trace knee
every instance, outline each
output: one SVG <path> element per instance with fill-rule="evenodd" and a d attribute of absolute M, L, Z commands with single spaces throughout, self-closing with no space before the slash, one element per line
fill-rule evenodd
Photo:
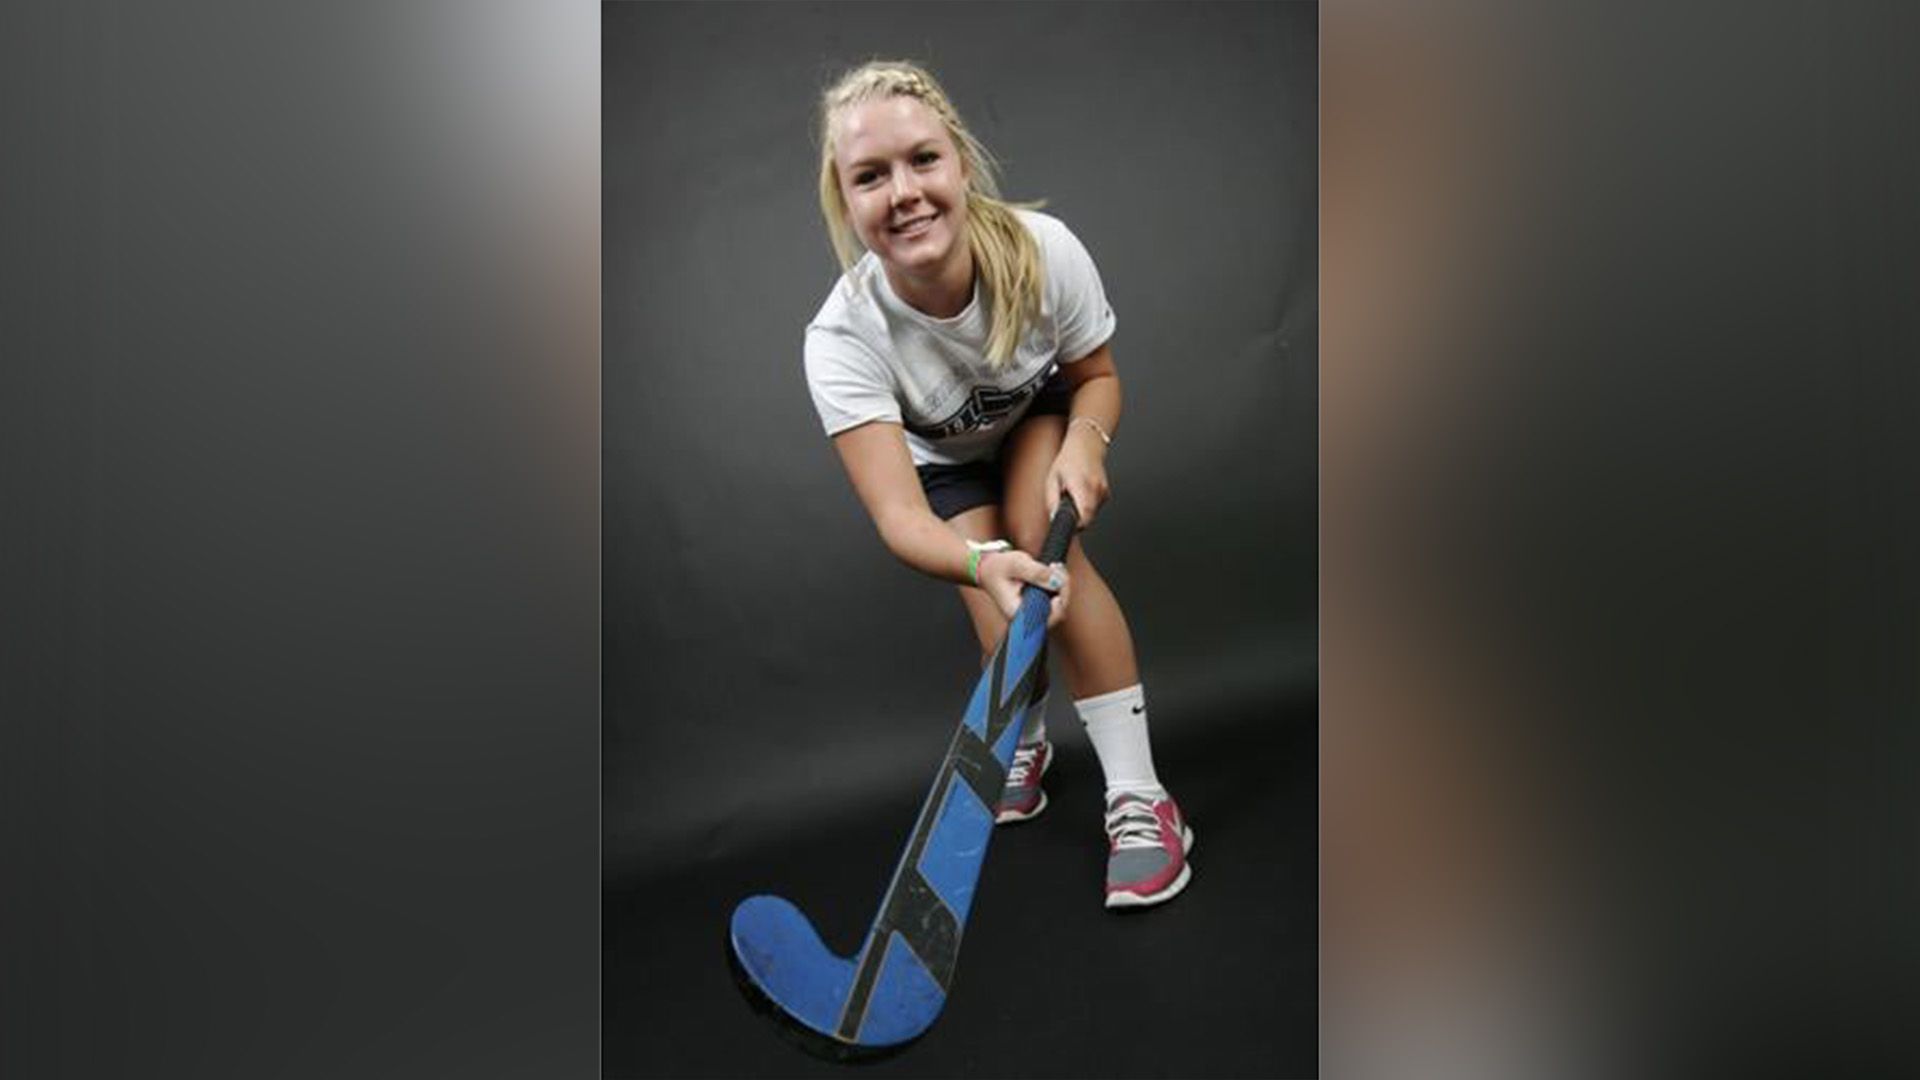
<path fill-rule="evenodd" d="M 978 603 L 968 603 L 968 613 L 983 659 L 991 659 L 1008 626 L 1008 620 L 982 595 Z"/>
<path fill-rule="evenodd" d="M 1008 539 L 1021 550 L 1036 557 L 1044 543 L 1048 526 L 1043 507 L 1037 505 L 1030 509 L 1017 509 L 1009 507 L 1005 514 Z"/>
<path fill-rule="evenodd" d="M 1005 633 L 1008 623 L 1004 618 L 992 621 L 976 623 L 974 628 L 977 642 L 984 662 L 991 659 Z"/>

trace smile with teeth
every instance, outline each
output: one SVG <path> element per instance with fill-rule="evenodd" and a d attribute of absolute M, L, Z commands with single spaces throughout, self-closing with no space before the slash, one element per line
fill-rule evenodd
<path fill-rule="evenodd" d="M 891 232 L 902 235 L 916 234 L 925 230 L 937 218 L 939 214 L 930 214 L 914 218 L 890 227 Z"/>

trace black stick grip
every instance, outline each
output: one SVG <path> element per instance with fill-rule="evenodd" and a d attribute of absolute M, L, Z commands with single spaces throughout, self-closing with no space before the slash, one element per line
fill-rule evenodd
<path fill-rule="evenodd" d="M 1042 563 L 1051 564 L 1063 560 L 1078 524 L 1077 506 L 1069 493 L 1062 491 L 1057 509 L 1051 522 L 1049 530 L 1038 557 Z"/>

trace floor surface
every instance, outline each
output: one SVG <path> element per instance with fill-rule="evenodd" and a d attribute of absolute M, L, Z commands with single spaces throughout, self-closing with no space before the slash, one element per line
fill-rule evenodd
<path fill-rule="evenodd" d="M 785 895 L 811 916 L 830 949 L 851 956 L 867 929 L 937 762 L 853 826 L 836 825 L 803 844 L 745 849 L 734 858 L 603 884 L 603 1070 L 606 1077 L 806 1077 L 857 1072 L 876 1077 L 1305 1077 L 1317 1074 L 1317 703 L 1308 696 L 1259 715 L 1206 718 L 1205 739 L 1159 740 L 1156 765 L 1196 830 L 1192 882 L 1180 896 L 1158 907 L 1120 915 L 1101 905 L 1105 852 L 1098 768 L 1082 732 L 1055 732 L 1058 757 L 1046 780 L 1051 805 L 1033 821 L 998 828 L 988 851 L 944 1014 L 921 1040 L 884 1061 L 851 1067 L 812 1059 L 787 1043 L 740 997 L 726 962 L 726 928 L 734 904 L 757 891 Z"/>

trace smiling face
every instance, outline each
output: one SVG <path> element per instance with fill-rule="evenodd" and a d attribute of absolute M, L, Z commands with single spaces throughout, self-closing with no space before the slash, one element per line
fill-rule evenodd
<path fill-rule="evenodd" d="M 888 96 L 848 106 L 834 120 L 833 156 L 850 224 L 863 245 L 882 261 L 894 281 L 971 283 L 971 258 L 965 236 L 967 170 L 944 124 L 930 107 L 909 96 Z"/>

